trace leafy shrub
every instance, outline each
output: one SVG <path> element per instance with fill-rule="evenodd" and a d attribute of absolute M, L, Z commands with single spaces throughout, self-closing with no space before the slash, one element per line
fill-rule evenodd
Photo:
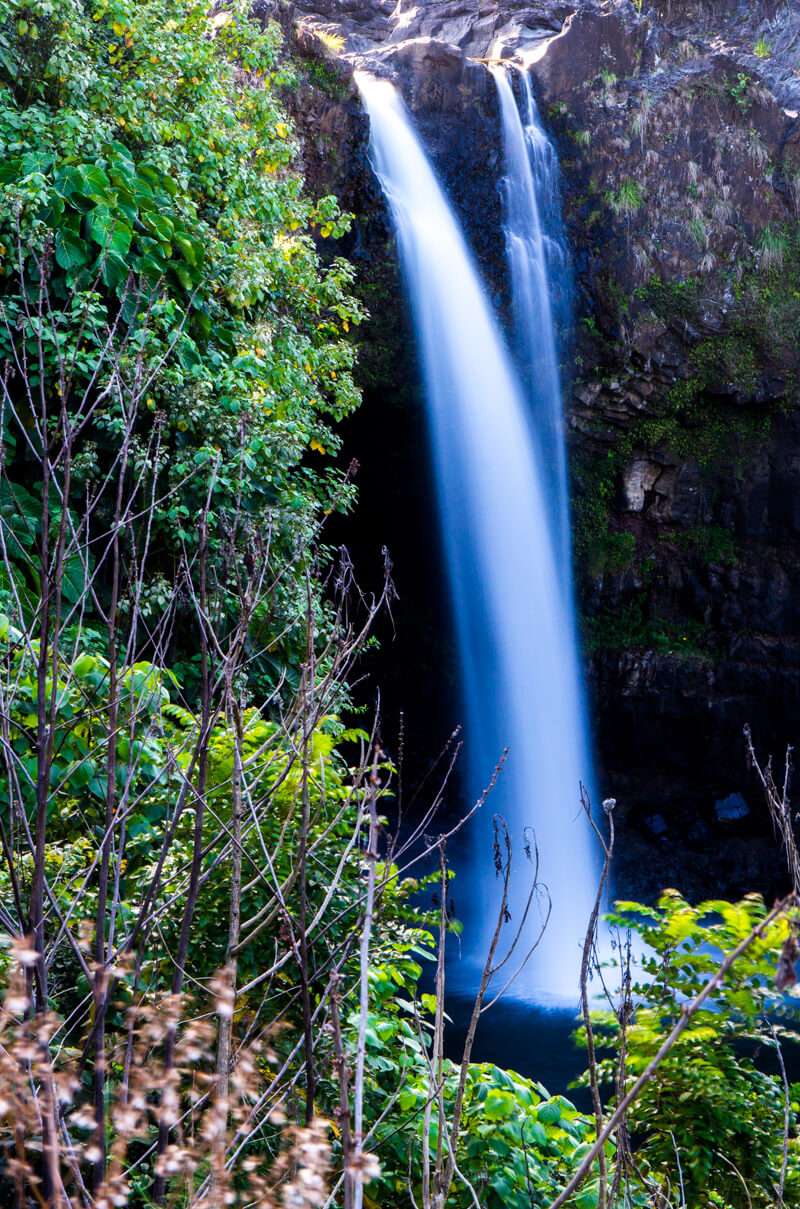
<path fill-rule="evenodd" d="M 779 1026 L 774 1035 L 766 1014 L 776 1008 L 775 974 L 782 947 L 794 924 L 784 916 L 767 925 L 735 963 L 711 1000 L 694 1015 L 635 1102 L 628 1116 L 637 1166 L 660 1188 L 682 1188 L 683 1203 L 739 1209 L 773 1206 L 783 1161 L 784 1115 L 787 1103 L 781 1077 L 765 1073 L 753 1060 L 759 1049 L 774 1050 L 777 1037 L 791 1045 L 795 1036 Z M 767 914 L 762 899 L 754 894 L 735 904 L 715 899 L 692 907 L 677 891 L 664 892 L 656 909 L 633 903 L 619 903 L 609 921 L 623 932 L 633 932 L 644 946 L 627 1005 L 619 1015 L 608 1011 L 596 1015 L 600 1045 L 625 1046 L 626 1070 L 623 1092 L 648 1067 L 688 1001 L 694 998 L 717 968 L 722 955 L 733 950 Z M 793 1203 L 800 1191 L 799 1086 L 793 1087 L 789 1099 L 790 1119 L 785 1204 Z M 604 1077 L 613 1082 L 616 1067 L 614 1058 L 599 1063 Z"/>
<path fill-rule="evenodd" d="M 282 80 L 277 26 L 261 27 L 240 3 L 213 18 L 196 0 L 177 9 L 167 0 L 100 0 L 85 7 L 74 0 L 5 0 L 0 8 L 0 356 L 16 367 L 8 388 L 22 407 L 25 390 L 17 379 L 26 365 L 26 387 L 63 391 L 68 412 L 87 389 L 94 394 L 90 418 L 74 441 L 69 500 L 79 510 L 113 465 L 123 428 L 115 380 L 124 392 L 143 373 L 136 443 L 140 461 L 140 499 L 158 501 L 151 521 L 159 562 L 150 572 L 174 581 L 182 556 L 198 549 L 197 513 L 211 497 L 211 555 L 217 557 L 235 516 L 271 522 L 273 559 L 290 563 L 325 509 L 347 507 L 353 493 L 341 473 L 316 467 L 339 446 L 330 424 L 358 404 L 349 331 L 362 314 L 349 292 L 353 269 L 339 257 L 324 265 L 316 248 L 348 226 L 333 197 L 309 202 L 292 167 L 297 147 L 275 97 Z M 299 633 L 287 620 L 298 612 L 289 575 L 263 624 L 281 638 L 276 653 L 296 663 Z M 30 454 L 21 427 L 4 409 L 8 478 L 21 485 L 31 482 Z M 40 315 L 28 315 L 26 298 L 44 292 Z M 109 340 L 118 354 L 110 377 Z"/>
<path fill-rule="evenodd" d="M 728 93 L 742 113 L 746 113 L 749 109 L 751 104 L 751 99 L 749 93 L 751 82 L 750 77 L 739 71 L 735 81 L 728 81 Z"/>

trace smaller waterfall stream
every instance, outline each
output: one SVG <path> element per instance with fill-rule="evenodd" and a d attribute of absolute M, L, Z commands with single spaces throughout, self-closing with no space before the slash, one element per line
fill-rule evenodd
<path fill-rule="evenodd" d="M 421 351 L 441 526 L 458 641 L 465 705 L 469 782 L 473 795 L 486 785 L 505 746 L 509 759 L 474 831 L 469 867 L 458 869 L 457 912 L 466 925 L 461 947 L 468 960 L 450 971 L 451 987 L 463 968 L 462 989 L 473 987 L 496 921 L 500 895 L 492 863 L 492 812 L 506 817 L 515 851 L 510 908 L 511 928 L 522 922 L 532 869 L 524 857 L 524 830 L 533 827 L 541 858 L 540 876 L 548 888 L 553 910 L 543 939 L 513 994 L 530 998 L 576 997 L 581 944 L 594 895 L 595 875 L 587 824 L 578 803 L 578 785 L 590 776 L 570 596 L 564 589 L 562 537 L 553 523 L 547 437 L 537 442 L 537 425 L 461 232 L 395 88 L 389 84 L 361 75 L 358 81 L 371 123 L 372 161 L 392 211 Z M 536 935 L 538 916 L 525 939 Z"/>
<path fill-rule="evenodd" d="M 555 151 L 540 123 L 528 74 L 519 72 L 523 94 L 523 114 L 519 111 L 508 69 L 496 65 L 492 70 L 500 105 L 505 160 L 503 182 L 505 239 L 511 278 L 515 353 L 527 393 L 532 402 L 534 424 L 548 496 L 555 541 L 566 590 L 571 592 L 571 567 L 568 483 L 556 324 L 557 314 L 564 325 L 569 311 L 570 274 L 559 210 L 559 169 Z"/>

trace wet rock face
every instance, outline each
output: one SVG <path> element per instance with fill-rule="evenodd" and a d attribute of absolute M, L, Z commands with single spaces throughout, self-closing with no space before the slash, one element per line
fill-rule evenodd
<path fill-rule="evenodd" d="M 752 5 L 675 0 L 655 11 L 620 0 L 606 3 L 448 0 L 305 0 L 277 10 L 308 73 L 308 85 L 294 96 L 312 189 L 335 189 L 359 218 L 345 253 L 357 260 L 368 294 L 393 256 L 389 224 L 366 159 L 367 129 L 351 74 L 360 68 L 398 82 L 468 232 L 495 300 L 502 306 L 506 290 L 497 185 L 501 153 L 496 101 L 486 59 L 511 59 L 533 77 L 539 105 L 559 148 L 564 180 L 564 213 L 575 262 L 577 329 L 567 399 L 574 491 L 575 541 L 605 791 L 653 813 L 654 793 L 678 810 L 670 785 L 694 785 L 689 795 L 701 814 L 746 781 L 740 727 L 749 720 L 757 741 L 776 752 L 800 730 L 800 237 L 800 63 L 800 2 Z M 369 380 L 368 401 L 387 398 L 393 385 L 379 374 Z M 394 339 L 374 294 L 382 344 Z M 417 445 L 408 449 L 407 468 L 421 455 Z"/>

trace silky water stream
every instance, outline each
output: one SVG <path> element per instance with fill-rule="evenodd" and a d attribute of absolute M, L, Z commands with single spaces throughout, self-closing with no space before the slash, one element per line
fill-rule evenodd
<path fill-rule="evenodd" d="M 555 321 L 551 268 L 560 250 L 544 222 L 537 192 L 547 174 L 536 170 L 535 149 L 532 97 L 522 119 L 507 75 L 496 73 L 505 148 L 505 217 L 516 330 L 514 356 L 506 345 L 463 234 L 397 91 L 390 83 L 360 74 L 358 82 L 371 125 L 371 160 L 391 210 L 421 356 L 439 515 L 460 664 L 468 788 L 473 801 L 489 782 L 505 748 L 509 752 L 490 797 L 469 825 L 467 849 L 455 858 L 458 914 L 465 928 L 458 944 L 450 945 L 447 974 L 452 1002 L 474 994 L 497 918 L 502 892 L 493 861 L 494 816 L 505 819 L 513 849 L 508 916 L 499 956 L 509 958 L 489 989 L 495 995 L 528 954 L 549 911 L 548 927 L 504 997 L 505 1008 L 522 1021 L 529 1019 L 522 1010 L 573 1009 L 577 1005 L 581 948 L 598 881 L 593 842 L 579 799 L 579 785 L 592 785 L 591 763 L 576 642 L 570 568 L 567 483 Z M 539 880 L 546 888 L 529 901 L 536 847 L 539 854 Z"/>

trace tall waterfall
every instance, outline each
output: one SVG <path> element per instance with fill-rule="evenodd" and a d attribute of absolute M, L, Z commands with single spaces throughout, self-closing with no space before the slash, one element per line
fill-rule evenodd
<path fill-rule="evenodd" d="M 362 76 L 358 82 L 370 118 L 373 165 L 391 207 L 421 350 L 442 533 L 459 648 L 465 707 L 469 781 L 474 794 L 487 784 L 505 746 L 510 752 L 498 784 L 475 825 L 469 867 L 458 871 L 456 902 L 466 927 L 461 950 L 473 965 L 464 974 L 464 990 L 474 981 L 495 924 L 500 894 L 492 863 L 492 812 L 505 816 L 514 843 L 510 933 L 522 918 L 532 870 L 524 855 L 524 828 L 533 827 L 541 858 L 540 874 L 552 899 L 552 914 L 543 939 L 513 993 L 535 998 L 576 994 L 582 941 L 594 893 L 595 875 L 587 827 L 578 802 L 578 786 L 589 774 L 571 608 L 559 568 L 561 539 L 554 531 L 550 501 L 553 479 L 539 448 L 526 397 L 459 227 L 393 85 Z M 450 971 L 451 985 L 464 965 Z"/>

